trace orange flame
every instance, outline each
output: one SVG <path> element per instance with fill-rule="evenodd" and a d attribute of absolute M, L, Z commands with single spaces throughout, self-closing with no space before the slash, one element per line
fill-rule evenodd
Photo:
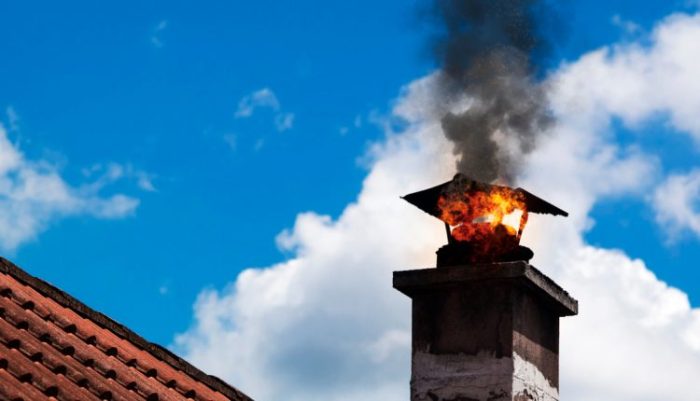
<path fill-rule="evenodd" d="M 527 220 L 527 210 L 523 194 L 507 188 L 494 188 L 487 192 L 476 192 L 467 194 L 459 193 L 445 193 L 438 199 L 438 206 L 442 219 L 450 225 L 452 237 L 458 241 L 468 242 L 472 244 L 474 253 L 484 255 L 504 253 L 517 247 L 522 231 Z"/>

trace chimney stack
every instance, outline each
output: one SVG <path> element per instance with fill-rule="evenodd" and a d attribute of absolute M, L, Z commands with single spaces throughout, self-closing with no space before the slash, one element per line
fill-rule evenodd
<path fill-rule="evenodd" d="M 559 401 L 559 318 L 578 314 L 578 303 L 553 281 L 525 261 L 511 261 L 394 272 L 393 287 L 412 298 L 412 358 L 411 401 Z"/>

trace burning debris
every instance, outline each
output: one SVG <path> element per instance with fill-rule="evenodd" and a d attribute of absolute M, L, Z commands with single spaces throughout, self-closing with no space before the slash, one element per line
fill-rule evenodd
<path fill-rule="evenodd" d="M 473 180 L 461 174 L 457 174 L 452 180 L 432 188 L 406 195 L 403 199 L 444 222 L 449 243 L 437 251 L 437 267 L 454 265 L 522 260 L 530 260 L 534 255 L 530 249 L 519 244 L 529 213 L 535 213 L 568 216 L 567 212 L 521 188 L 512 188 L 505 186 L 487 184 Z"/>

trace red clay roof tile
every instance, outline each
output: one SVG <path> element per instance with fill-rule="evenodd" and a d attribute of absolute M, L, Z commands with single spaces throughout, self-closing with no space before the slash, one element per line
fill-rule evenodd
<path fill-rule="evenodd" d="M 146 341 L 125 327 L 88 307 L 54 287 L 29 275 L 5 259 L 0 258 L 0 400 L 20 401 L 51 400 L 177 401 L 184 400 L 207 401 L 252 401 L 249 397 L 215 377 L 206 375 L 180 358 L 161 347 Z"/>

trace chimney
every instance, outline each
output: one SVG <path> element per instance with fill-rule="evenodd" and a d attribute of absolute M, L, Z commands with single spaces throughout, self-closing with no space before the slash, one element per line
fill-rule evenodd
<path fill-rule="evenodd" d="M 534 254 L 518 243 L 524 226 L 522 219 L 517 230 L 505 229 L 501 221 L 485 220 L 481 214 L 502 216 L 511 212 L 509 206 L 502 210 L 493 210 L 500 206 L 504 197 L 518 200 L 520 206 L 530 212 L 566 215 L 563 211 L 524 190 L 491 186 L 458 176 L 454 180 L 437 187 L 406 196 L 406 200 L 444 221 L 447 229 L 448 243 L 438 251 L 437 268 L 393 272 L 393 287 L 412 299 L 412 358 L 411 401 L 559 401 L 559 318 L 578 314 L 578 303 L 553 281 L 527 262 Z M 491 205 L 490 197 L 496 198 L 498 205 Z M 478 235 L 469 238 L 470 232 Z"/>
<path fill-rule="evenodd" d="M 412 358 L 411 401 L 491 401 L 502 400 L 525 401 L 559 401 L 559 318 L 577 314 L 577 302 L 545 275 L 524 261 L 468 266 L 443 267 L 419 270 L 398 271 L 394 273 L 394 287 L 412 299 Z"/>

